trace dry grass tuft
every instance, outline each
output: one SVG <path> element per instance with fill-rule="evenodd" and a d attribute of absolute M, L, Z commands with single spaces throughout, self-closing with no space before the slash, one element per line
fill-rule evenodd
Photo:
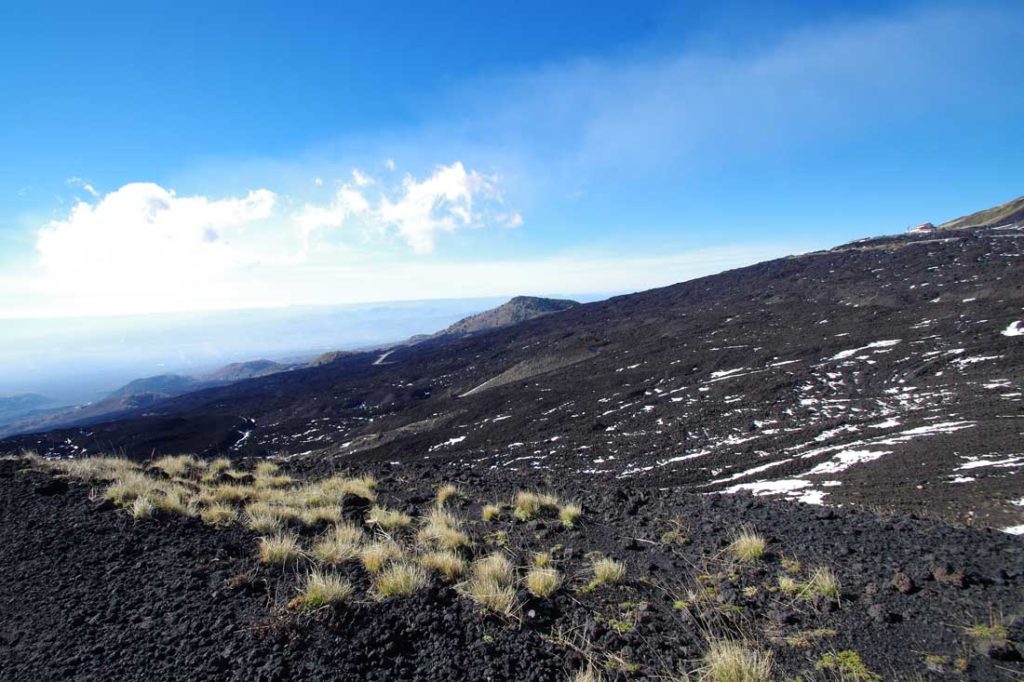
<path fill-rule="evenodd" d="M 157 469 L 163 472 L 169 477 L 174 477 L 183 476 L 188 473 L 190 469 L 198 465 L 198 460 L 191 455 L 179 455 L 177 456 L 166 456 L 158 458 L 150 464 L 151 468 Z"/>
<path fill-rule="evenodd" d="M 302 510 L 299 515 L 301 522 L 307 526 L 315 526 L 324 522 L 335 524 L 343 521 L 340 507 L 314 507 L 316 508 Z"/>
<path fill-rule="evenodd" d="M 350 561 L 359 557 L 360 548 L 365 536 L 361 529 L 347 524 L 338 524 L 313 546 L 312 552 L 315 557 L 322 562 L 329 565 L 336 565 Z"/>
<path fill-rule="evenodd" d="M 142 496 L 134 498 L 131 508 L 132 516 L 137 519 L 148 518 L 154 514 L 155 509 L 148 497 Z"/>
<path fill-rule="evenodd" d="M 463 494 L 460 488 L 453 484 L 448 483 L 440 486 L 437 491 L 436 495 L 435 502 L 438 507 L 444 507 L 447 502 L 463 497 Z"/>
<path fill-rule="evenodd" d="M 231 504 L 237 504 L 243 502 L 255 493 L 253 490 L 246 486 L 235 484 L 222 484 L 215 487 L 211 492 L 212 497 L 218 501 Z"/>
<path fill-rule="evenodd" d="M 360 551 L 359 557 L 362 564 L 369 573 L 376 573 L 380 571 L 389 563 L 404 559 L 404 552 L 398 544 L 390 540 L 380 540 L 364 546 Z"/>
<path fill-rule="evenodd" d="M 418 558 L 419 563 L 427 570 L 436 572 L 442 574 L 449 580 L 454 580 L 462 575 L 466 569 L 466 562 L 460 555 L 453 551 L 444 550 L 442 551 L 433 551 L 422 554 Z"/>
<path fill-rule="evenodd" d="M 409 596 L 426 586 L 428 582 L 428 576 L 422 568 L 414 564 L 400 562 L 391 565 L 374 576 L 373 583 L 373 590 L 376 595 L 381 598 L 405 596 Z"/>
<path fill-rule="evenodd" d="M 552 558 L 550 552 L 538 552 L 533 555 L 532 560 L 533 565 L 540 568 L 548 567 L 552 563 Z"/>
<path fill-rule="evenodd" d="M 379 506 L 373 506 L 370 510 L 368 519 L 368 523 L 376 524 L 381 528 L 387 531 L 391 531 L 408 527 L 412 524 L 412 520 L 410 516 L 400 511 L 392 510 Z"/>
<path fill-rule="evenodd" d="M 354 590 L 351 584 L 342 577 L 331 573 L 326 573 L 315 569 L 307 575 L 302 593 L 298 600 L 303 608 L 309 610 L 343 602 L 351 596 Z"/>
<path fill-rule="evenodd" d="M 772 663 L 772 656 L 770 652 L 763 652 L 749 648 L 741 643 L 729 640 L 712 641 L 704 659 L 705 666 L 701 677 L 708 682 L 767 682 L 771 679 Z"/>
<path fill-rule="evenodd" d="M 192 499 L 189 491 L 179 486 L 174 486 L 159 489 L 159 494 L 151 498 L 153 505 L 157 511 L 161 512 L 181 515 L 186 516 L 195 516 L 198 510 L 196 502 Z"/>
<path fill-rule="evenodd" d="M 841 585 L 839 579 L 831 569 L 827 567 L 817 567 L 811 574 L 805 588 L 811 597 L 819 597 L 831 600 L 838 600 L 841 595 Z"/>
<path fill-rule="evenodd" d="M 739 561 L 746 562 L 751 562 L 761 559 L 765 553 L 767 544 L 765 539 L 750 528 L 746 528 L 741 530 L 730 545 L 729 550 Z"/>
<path fill-rule="evenodd" d="M 594 576 L 590 586 L 608 584 L 614 584 L 624 580 L 626 573 L 626 567 L 621 563 L 611 558 L 605 557 L 594 560 L 592 564 L 592 569 Z"/>
<path fill-rule="evenodd" d="M 559 518 L 563 526 L 567 528 L 573 528 L 582 516 L 582 507 L 578 504 L 574 503 L 570 503 L 562 506 L 559 511 Z"/>
<path fill-rule="evenodd" d="M 497 612 L 511 616 L 517 606 L 516 597 L 514 569 L 510 561 L 502 553 L 493 553 L 475 562 L 473 566 L 471 578 L 463 585 L 464 592 L 475 601 Z"/>
<path fill-rule="evenodd" d="M 279 466 L 277 463 L 267 460 L 263 460 L 258 462 L 257 462 L 254 468 L 254 474 L 258 477 L 269 477 L 274 475 L 279 471 Z"/>
<path fill-rule="evenodd" d="M 301 550 L 297 537 L 288 533 L 279 533 L 273 536 L 260 538 L 259 558 L 263 564 L 284 565 L 296 561 L 301 555 Z"/>
<path fill-rule="evenodd" d="M 515 518 L 521 521 L 526 521 L 535 518 L 545 511 L 552 510 L 556 510 L 560 507 L 560 503 L 557 497 L 549 494 L 543 494 L 527 491 L 518 491 L 513 502 Z"/>
<path fill-rule="evenodd" d="M 592 663 L 588 662 L 586 666 L 580 669 L 571 676 L 571 682 L 604 682 L 605 677 L 599 668 Z"/>
<path fill-rule="evenodd" d="M 238 512 L 232 506 L 220 503 L 214 503 L 204 508 L 200 513 L 200 517 L 203 522 L 212 525 L 222 525 L 235 520 L 238 516 Z"/>
<path fill-rule="evenodd" d="M 435 547 L 444 550 L 455 550 L 470 544 L 469 536 L 461 530 L 462 521 L 448 511 L 440 507 L 434 507 L 424 519 L 424 525 L 417 534 L 417 540 L 422 544 Z"/>
<path fill-rule="evenodd" d="M 482 507 L 481 514 L 482 521 L 489 522 L 496 520 L 501 515 L 501 508 L 499 505 L 491 504 L 487 504 Z"/>
<path fill-rule="evenodd" d="M 553 568 L 534 567 L 528 572 L 525 580 L 528 591 L 535 596 L 543 598 L 547 598 L 554 594 L 562 584 L 562 580 L 558 571 Z"/>

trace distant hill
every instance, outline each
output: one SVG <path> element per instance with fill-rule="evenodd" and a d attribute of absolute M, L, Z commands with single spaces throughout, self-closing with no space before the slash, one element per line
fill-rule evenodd
<path fill-rule="evenodd" d="M 579 305 L 575 300 L 557 299 L 523 296 L 518 296 L 499 306 L 465 318 L 432 336 L 437 337 L 464 336 L 519 323 L 545 315 L 566 310 Z"/>
<path fill-rule="evenodd" d="M 952 229 L 972 227 L 991 227 L 1024 222 L 1024 196 L 1022 196 L 994 207 L 973 213 L 947 222 L 940 225 L 939 229 Z"/>
<path fill-rule="evenodd" d="M 42 395 L 31 393 L 5 397 L 0 397 L 0 424 L 6 423 L 25 416 L 37 411 L 54 407 L 54 402 Z"/>
<path fill-rule="evenodd" d="M 204 381 L 215 382 L 231 382 L 254 378 L 291 369 L 297 365 L 280 363 L 264 359 L 233 363 L 201 377 Z"/>
<path fill-rule="evenodd" d="M 134 380 L 109 394 L 108 399 L 144 394 L 177 395 L 194 389 L 199 382 L 194 377 L 169 373 Z"/>

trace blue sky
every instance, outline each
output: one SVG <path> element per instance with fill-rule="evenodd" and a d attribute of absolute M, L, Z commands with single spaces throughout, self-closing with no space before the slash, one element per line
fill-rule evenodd
<path fill-rule="evenodd" d="M 387 300 L 638 290 L 768 258 L 950 218 L 1024 194 L 1020 136 L 1024 112 L 1024 9 L 1016 2 L 829 2 L 461 3 L 291 3 L 195 3 L 34 3 L 0 9 L 0 313 L 0 317 L 137 313 Z"/>

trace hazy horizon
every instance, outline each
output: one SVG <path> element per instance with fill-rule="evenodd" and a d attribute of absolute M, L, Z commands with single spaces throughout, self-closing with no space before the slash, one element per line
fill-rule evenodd
<path fill-rule="evenodd" d="M 401 341 L 417 334 L 433 333 L 466 316 L 502 304 L 511 297 L 484 297 L 480 298 L 392 301 L 330 306 L 287 306 L 275 308 L 101 317 L 51 318 L 0 320 L 0 365 L 10 369 L 0 376 L 0 398 L 35 392 L 59 402 L 74 403 L 95 400 L 132 380 L 167 373 L 195 375 L 213 371 L 231 363 L 263 359 L 281 361 L 308 359 L 323 352 L 359 349 Z M 576 296 L 576 300 L 591 301 L 605 297 L 600 294 Z"/>

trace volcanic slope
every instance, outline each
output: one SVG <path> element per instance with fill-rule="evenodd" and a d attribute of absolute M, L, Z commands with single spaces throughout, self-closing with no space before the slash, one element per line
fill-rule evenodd
<path fill-rule="evenodd" d="M 429 461 L 439 468 L 526 471 L 590 478 L 627 479 L 639 487 L 673 486 L 700 492 L 745 490 L 821 503 L 896 507 L 999 528 L 1024 525 L 1024 456 L 1020 448 L 1024 370 L 1024 227 L 1007 226 L 863 240 L 830 250 L 776 260 L 660 289 L 579 306 L 513 326 L 460 339 L 431 341 L 392 349 L 382 364 L 378 352 L 350 354 L 324 366 L 246 381 L 173 399 L 133 418 L 5 441 L 8 451 L 26 448 L 53 455 L 119 451 L 143 456 L 156 452 L 244 455 L 279 453 L 332 465 L 354 461 Z"/>

